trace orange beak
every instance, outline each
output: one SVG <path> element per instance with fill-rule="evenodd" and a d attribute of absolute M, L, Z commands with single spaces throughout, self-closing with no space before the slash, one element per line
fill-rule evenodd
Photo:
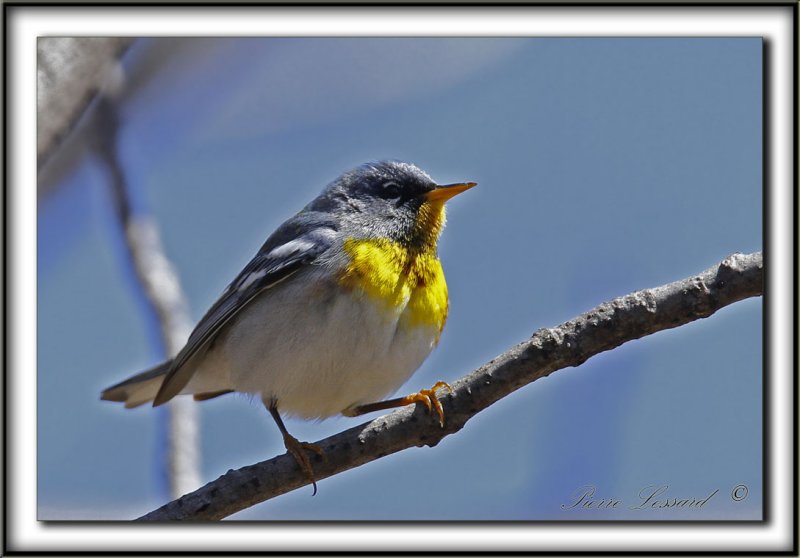
<path fill-rule="evenodd" d="M 443 203 L 458 194 L 474 187 L 478 184 L 474 182 L 468 182 L 464 183 L 461 183 L 445 185 L 438 185 L 435 189 L 424 194 L 424 198 L 428 201 L 439 201 Z"/>

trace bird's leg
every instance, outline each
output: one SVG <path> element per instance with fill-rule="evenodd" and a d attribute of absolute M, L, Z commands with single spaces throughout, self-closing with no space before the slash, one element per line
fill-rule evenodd
<path fill-rule="evenodd" d="M 439 419 L 440 426 L 444 428 L 444 413 L 443 408 L 436 394 L 436 390 L 443 387 L 452 393 L 452 389 L 450 385 L 442 381 L 438 381 L 431 389 L 424 389 L 419 392 L 402 397 L 383 401 L 356 406 L 345 410 L 342 414 L 353 417 L 375 411 L 399 407 L 419 402 L 425 405 L 430 414 L 434 409 Z"/>
<path fill-rule="evenodd" d="M 283 436 L 284 444 L 289 454 L 293 456 L 300 468 L 306 475 L 313 485 L 313 495 L 317 494 L 317 487 L 313 471 L 309 457 L 304 450 L 309 450 L 324 458 L 324 454 L 322 449 L 318 445 L 306 442 L 301 442 L 291 435 L 287 430 L 278 411 L 276 400 L 264 403 L 275 421 Z"/>

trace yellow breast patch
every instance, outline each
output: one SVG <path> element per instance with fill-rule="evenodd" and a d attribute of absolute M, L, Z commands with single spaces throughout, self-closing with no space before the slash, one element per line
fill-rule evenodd
<path fill-rule="evenodd" d="M 432 325 L 441 333 L 447 319 L 448 307 L 448 292 L 442 267 L 434 249 L 419 251 L 408 250 L 396 242 L 386 239 L 347 239 L 344 244 L 344 251 L 351 257 L 340 278 L 340 284 L 347 288 L 358 289 L 371 299 L 384 305 L 390 311 L 401 311 L 400 320 L 410 325 Z"/>

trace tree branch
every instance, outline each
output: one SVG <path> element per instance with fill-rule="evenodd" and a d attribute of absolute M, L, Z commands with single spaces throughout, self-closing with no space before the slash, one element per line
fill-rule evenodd
<path fill-rule="evenodd" d="M 157 318 L 162 341 L 168 357 L 176 355 L 186 342 L 192 329 L 188 305 L 176 269 L 165 253 L 161 243 L 159 230 L 155 221 L 147 215 L 133 210 L 130 188 L 119 159 L 117 148 L 120 126 L 117 110 L 113 102 L 101 94 L 95 106 L 93 147 L 100 163 L 106 167 L 116 216 L 123 233 L 128 257 L 146 302 Z M 167 475 L 171 496 L 176 497 L 200 485 L 199 456 L 198 410 L 192 401 L 181 398 L 168 403 L 167 450 Z"/>
<path fill-rule="evenodd" d="M 447 420 L 442 429 L 422 406 L 406 407 L 317 442 L 324 449 L 325 459 L 316 457 L 313 467 L 318 481 L 412 446 L 434 446 L 443 438 L 458 431 L 476 414 L 517 389 L 562 368 L 578 366 L 594 355 L 610 350 L 626 342 L 710 316 L 722 307 L 763 293 L 763 272 L 762 253 L 735 254 L 698 275 L 655 288 L 642 290 L 607 302 L 557 327 L 539 329 L 531 337 L 452 384 L 454 392 L 441 398 Z M 217 520 L 309 483 L 292 458 L 286 454 L 229 472 L 205 486 L 143 516 L 138 520 Z"/>
<path fill-rule="evenodd" d="M 40 170 L 48 159 L 75 127 L 97 93 L 113 85 L 115 78 L 115 69 L 121 56 L 135 39 L 127 37 L 43 37 L 37 37 L 37 165 Z"/>

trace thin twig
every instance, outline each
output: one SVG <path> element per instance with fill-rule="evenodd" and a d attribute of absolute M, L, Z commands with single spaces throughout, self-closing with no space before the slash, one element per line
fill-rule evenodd
<path fill-rule="evenodd" d="M 451 385 L 454 393 L 441 397 L 447 421 L 443 429 L 428 415 L 422 406 L 406 407 L 317 442 L 324 451 L 326 459 L 315 458 L 314 469 L 317 481 L 412 446 L 434 446 L 444 437 L 458 431 L 476 414 L 519 388 L 560 369 L 577 366 L 593 356 L 617 347 L 626 342 L 710 316 L 721 308 L 743 299 L 761 295 L 763 291 L 763 257 L 759 252 L 747 255 L 735 254 L 698 275 L 655 288 L 639 291 L 607 302 L 557 327 L 539 329 L 531 337 Z M 308 484 L 308 480 L 291 457 L 285 454 L 257 464 L 230 471 L 201 488 L 143 516 L 138 520 L 218 520 L 249 507 Z"/>

